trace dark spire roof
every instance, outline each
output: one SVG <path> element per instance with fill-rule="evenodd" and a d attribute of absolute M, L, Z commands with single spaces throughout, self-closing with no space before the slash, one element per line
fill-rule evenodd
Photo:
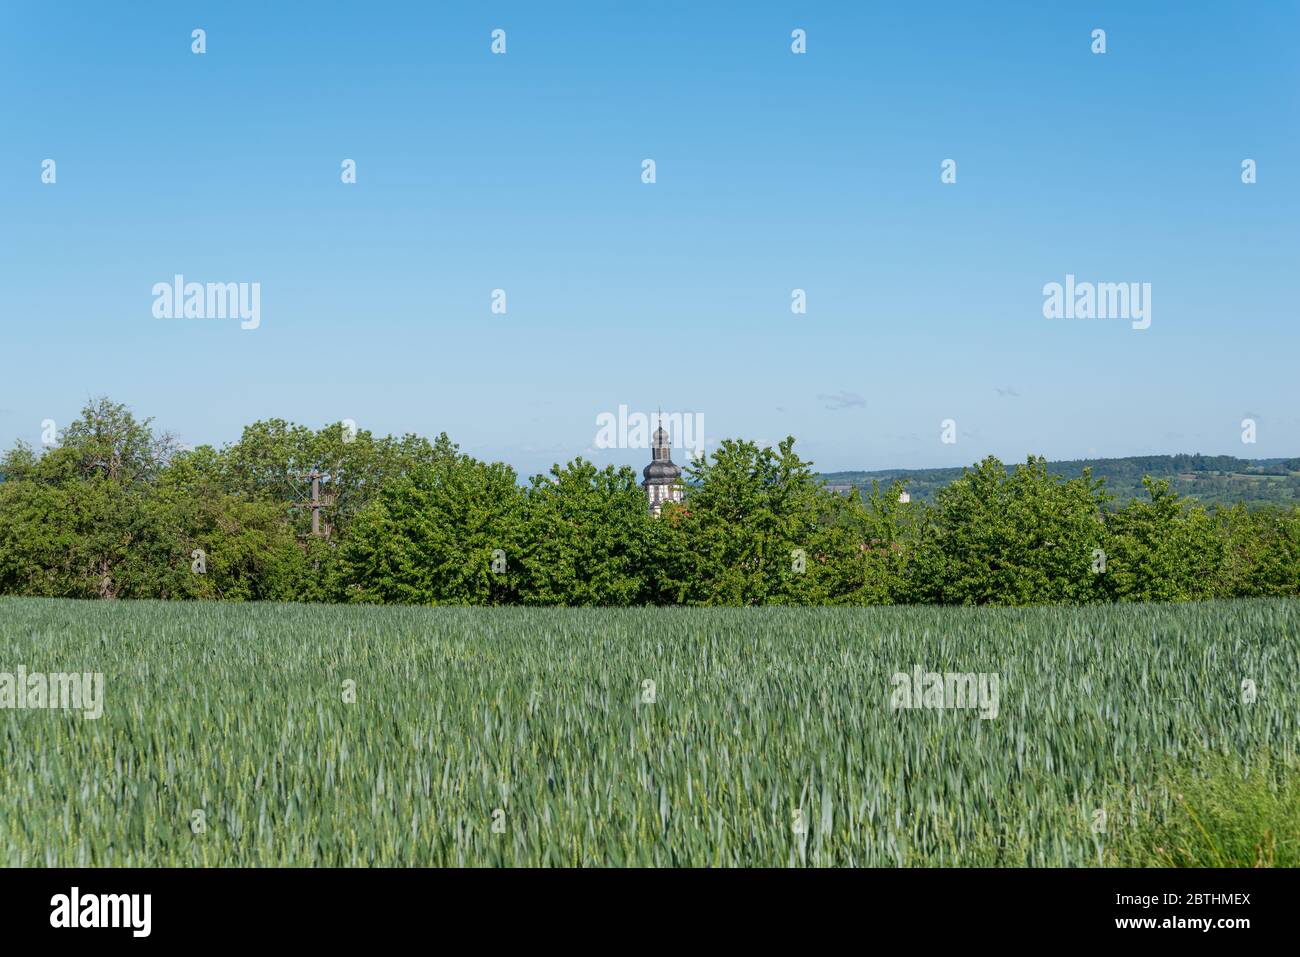
<path fill-rule="evenodd" d="M 670 485 L 679 482 L 683 470 L 671 461 L 671 448 L 670 437 L 662 424 L 662 411 L 659 416 L 660 423 L 653 435 L 652 461 L 643 471 L 646 485 Z"/>
<path fill-rule="evenodd" d="M 682 469 L 670 461 L 656 460 L 647 465 L 642 472 L 647 484 L 673 484 L 679 480 L 682 474 Z"/>

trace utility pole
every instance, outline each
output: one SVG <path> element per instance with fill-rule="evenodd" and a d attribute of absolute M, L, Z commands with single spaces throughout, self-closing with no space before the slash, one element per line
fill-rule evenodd
<path fill-rule="evenodd" d="M 324 474 L 318 469 L 314 468 L 304 477 L 311 478 L 311 499 L 307 502 L 299 502 L 291 503 L 296 507 L 311 508 L 311 533 L 313 537 L 321 537 L 321 509 L 333 503 L 322 501 L 320 491 L 320 481 Z M 326 534 L 328 538 L 328 528 Z"/>
<path fill-rule="evenodd" d="M 318 470 L 313 469 L 310 475 L 312 482 L 312 494 L 310 506 L 312 510 L 312 533 L 313 537 L 319 537 L 320 533 L 320 474 Z"/>

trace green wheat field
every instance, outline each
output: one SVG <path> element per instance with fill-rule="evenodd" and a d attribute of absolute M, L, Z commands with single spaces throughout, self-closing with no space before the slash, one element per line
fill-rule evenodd
<path fill-rule="evenodd" d="M 1186 802 L 1175 783 L 1213 759 L 1294 769 L 1300 738 L 1300 602 L 1281 600 L 1175 605 L 1010 609 L 466 609 L 0 599 L 0 672 L 103 672 L 105 712 L 97 721 L 62 710 L 0 710 L 0 863 L 14 866 L 529 865 L 566 866 L 1081 866 L 1122 863 L 1129 839 L 1176 818 Z M 1000 713 L 987 721 L 974 710 L 892 710 L 891 676 L 922 669 L 1000 675 Z M 1193 817 L 1211 855 L 1227 853 L 1231 839 Z M 1296 852 L 1286 836 L 1270 835 L 1268 857 Z"/>

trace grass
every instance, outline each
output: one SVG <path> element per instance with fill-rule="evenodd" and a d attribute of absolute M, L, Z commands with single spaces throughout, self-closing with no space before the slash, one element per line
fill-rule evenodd
<path fill-rule="evenodd" d="M 1162 807 L 1126 834 L 1114 850 L 1114 863 L 1126 866 L 1155 867 L 1300 867 L 1300 767 L 1294 764 L 1280 764 L 1266 754 L 1247 761 L 1235 756 L 1210 754 L 1195 767 L 1177 769 L 1161 790 Z"/>
<path fill-rule="evenodd" d="M 107 698 L 99 721 L 57 710 L 0 710 L 0 863 L 11 865 L 767 865 L 1091 865 L 1101 863 L 1295 863 L 1294 835 L 1279 824 L 1296 806 L 1293 769 L 1300 740 L 1300 602 L 1277 600 L 1175 605 L 1010 609 L 437 609 L 0 599 L 0 671 L 103 672 Z M 891 676 L 922 669 L 998 674 L 1000 714 L 987 721 L 971 710 L 891 710 Z M 1244 828 L 1251 814 L 1275 823 L 1269 839 Z M 1248 764 L 1245 789 L 1215 790 Z M 1246 677 L 1257 687 L 1253 703 L 1242 700 Z"/>

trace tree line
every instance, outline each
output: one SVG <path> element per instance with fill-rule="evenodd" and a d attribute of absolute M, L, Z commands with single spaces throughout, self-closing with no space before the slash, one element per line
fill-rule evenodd
<path fill-rule="evenodd" d="M 1231 505 L 1242 502 L 1252 506 L 1259 504 L 1290 506 L 1300 504 L 1300 458 L 1263 460 L 1252 460 L 1223 455 L 1177 454 L 1173 455 L 1054 461 L 1048 463 L 1049 471 L 1069 479 L 1081 477 L 1085 469 L 1090 469 L 1093 478 L 1105 478 L 1107 491 L 1119 505 L 1130 499 L 1149 497 L 1143 481 L 1147 478 L 1168 479 L 1172 490 L 1207 504 Z M 834 472 L 822 476 L 828 483 L 868 487 L 872 480 L 887 483 L 897 479 L 906 481 L 910 497 L 931 500 L 935 492 L 961 476 L 962 468 Z"/>
<path fill-rule="evenodd" d="M 316 431 L 277 419 L 253 423 L 234 444 L 186 449 L 123 406 L 101 398 L 88 404 L 52 447 L 39 450 L 20 442 L 0 456 L 0 594 L 75 598 L 200 599 L 475 605 L 1031 604 L 1185 600 L 1300 595 L 1300 508 L 1207 507 L 1177 495 L 1165 480 L 1144 480 L 1145 497 L 1117 504 L 1088 469 L 1074 479 L 1052 474 L 1039 456 L 1009 470 L 992 456 L 967 469 L 928 501 L 900 501 L 901 482 L 838 494 L 826 488 L 788 438 L 774 449 L 731 438 L 686 470 L 684 501 L 651 517 L 635 471 L 576 459 L 522 483 L 510 466 L 465 455 L 448 437 L 377 436 L 336 424 Z M 312 536 L 306 477 L 318 474 L 325 535 Z"/>

